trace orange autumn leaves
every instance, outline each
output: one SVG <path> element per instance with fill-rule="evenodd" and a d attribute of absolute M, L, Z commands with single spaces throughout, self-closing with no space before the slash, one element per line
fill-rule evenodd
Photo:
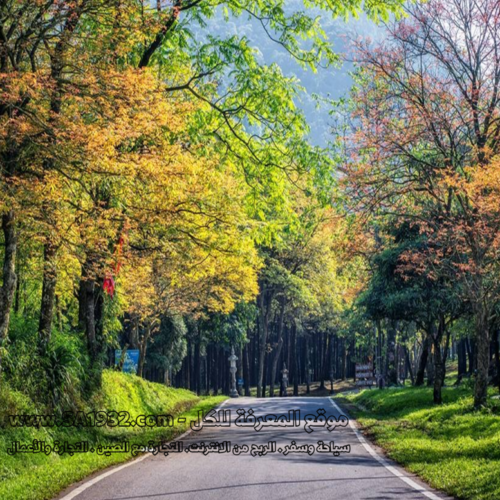
<path fill-rule="evenodd" d="M 112 135 L 107 143 L 94 125 L 89 141 L 94 138 L 105 146 L 112 144 L 106 156 L 97 158 L 91 178 L 106 176 L 108 195 L 113 201 L 113 207 L 96 206 L 92 197 L 88 198 L 88 207 L 101 214 L 99 228 L 93 221 L 92 228 L 97 239 L 106 234 L 108 239 L 118 238 L 119 221 L 126 220 L 129 228 L 123 268 L 118 278 L 125 307 L 128 312 L 148 322 L 166 312 L 173 314 L 198 314 L 202 311 L 218 310 L 229 312 L 239 300 L 249 300 L 256 295 L 257 258 L 250 236 L 243 230 L 245 219 L 242 185 L 232 176 L 231 165 L 221 166 L 215 154 L 209 158 L 199 155 L 197 149 L 183 133 L 189 114 L 195 109 L 191 103 L 166 98 L 160 86 L 147 73 L 135 72 L 130 93 L 122 88 L 117 91 L 117 101 L 129 98 L 125 115 L 118 107 L 105 112 L 105 125 L 114 112 L 113 126 L 101 132 Z"/>
<path fill-rule="evenodd" d="M 40 240 L 48 234 L 58 245 L 58 263 L 68 269 L 73 269 L 73 286 L 69 288 L 66 278 L 60 282 L 59 293 L 71 295 L 78 282 L 78 262 L 83 262 L 90 254 L 94 263 L 92 273 L 96 278 L 113 274 L 116 244 L 126 229 L 127 239 L 122 258 L 123 264 L 117 282 L 121 296 L 119 300 L 124 310 L 144 318 L 151 318 L 168 311 L 174 314 L 215 310 L 229 312 L 239 300 L 252 300 L 256 293 L 258 261 L 251 237 L 244 207 L 245 188 L 233 173 L 233 167 L 220 160 L 216 154 L 200 154 L 198 145 L 191 143 L 186 131 L 188 122 L 197 107 L 187 99 L 167 97 L 163 84 L 150 70 L 123 70 L 108 69 L 80 75 L 73 80 L 60 113 L 53 117 L 48 106 L 47 86 L 30 85 L 30 107 L 33 119 L 13 117 L 5 120 L 1 145 L 8 148 L 8 141 L 33 141 L 33 158 L 27 159 L 25 171 L 19 171 L 7 181 L 31 236 Z M 26 83 L 22 77 L 10 85 L 13 100 Z"/>

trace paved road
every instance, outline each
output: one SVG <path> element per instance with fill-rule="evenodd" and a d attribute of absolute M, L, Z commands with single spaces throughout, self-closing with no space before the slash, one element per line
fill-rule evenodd
<path fill-rule="evenodd" d="M 200 442 L 229 441 L 233 444 L 261 445 L 275 440 L 277 450 L 295 441 L 297 445 L 310 444 L 316 445 L 319 440 L 326 442 L 334 441 L 337 446 L 350 445 L 351 452 L 335 456 L 328 454 L 284 454 L 276 453 L 253 457 L 249 454 L 236 456 L 231 453 L 211 454 L 189 453 L 149 456 L 102 479 L 72 498 L 79 500 L 166 500 L 223 499 L 234 500 L 329 499 L 364 499 L 368 500 L 446 498 L 428 487 L 403 470 L 386 461 L 362 444 L 350 426 L 337 428 L 331 432 L 324 428 L 315 430 L 310 435 L 304 431 L 304 417 L 308 414 L 317 414 L 318 409 L 326 409 L 326 415 L 341 415 L 328 398 L 283 398 L 267 399 L 242 398 L 228 402 L 223 409 L 230 409 L 233 423 L 229 428 L 206 428 L 183 439 L 184 447 Z M 302 422 L 300 426 L 292 428 L 267 427 L 257 432 L 252 428 L 235 427 L 234 422 L 238 408 L 253 409 L 256 416 L 271 414 L 286 414 L 290 410 L 300 410 Z M 78 491 L 73 488 L 58 497 L 67 499 Z"/>

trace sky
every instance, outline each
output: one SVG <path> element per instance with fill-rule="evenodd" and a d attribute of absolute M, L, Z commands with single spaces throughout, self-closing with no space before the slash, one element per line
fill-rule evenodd
<path fill-rule="evenodd" d="M 319 109 L 313 95 L 336 100 L 342 97 L 347 97 L 352 84 L 352 79 L 350 73 L 353 69 L 353 65 L 345 61 L 341 67 L 319 68 L 316 73 L 301 68 L 291 57 L 287 51 L 269 38 L 258 21 L 243 16 L 238 18 L 231 18 L 228 23 L 218 23 L 218 26 L 225 26 L 228 35 L 246 36 L 252 45 L 260 52 L 264 64 L 278 63 L 285 75 L 297 77 L 306 91 L 297 103 L 304 111 L 311 129 L 310 140 L 314 145 L 325 146 L 331 138 L 332 119 L 329 112 L 331 106 L 324 105 Z M 317 11 L 317 15 L 321 15 L 321 24 L 337 53 L 344 54 L 349 46 L 349 38 L 356 37 L 360 35 L 376 39 L 383 37 L 384 30 L 383 26 L 378 26 L 363 15 L 358 19 L 353 19 L 346 21 L 339 19 L 332 19 L 324 13 Z M 291 8 L 300 8 L 302 0 L 289 0 Z"/>

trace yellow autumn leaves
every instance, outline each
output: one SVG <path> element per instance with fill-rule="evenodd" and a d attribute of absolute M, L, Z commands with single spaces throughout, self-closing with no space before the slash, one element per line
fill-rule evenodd
<path fill-rule="evenodd" d="M 111 275 L 119 287 L 123 309 L 140 317 L 151 318 L 163 313 L 199 313 L 213 311 L 230 312 L 239 300 L 250 300 L 256 295 L 258 260 L 250 232 L 251 225 L 245 210 L 245 187 L 235 175 L 232 165 L 221 160 L 215 152 L 207 155 L 207 145 L 192 144 L 186 132 L 187 123 L 197 106 L 188 100 L 169 96 L 151 70 L 130 69 L 94 71 L 72 81 L 73 91 L 67 94 L 61 112 L 54 117 L 47 104 L 47 87 L 32 88 L 30 105 L 37 115 L 37 120 L 12 119 L 12 126 L 2 139 L 3 147 L 8 147 L 8 141 L 33 141 L 33 156 L 26 164 L 26 170 L 11 183 L 13 198 L 20 207 L 26 234 L 40 241 L 51 240 L 58 246 L 58 266 L 76 270 L 80 262 L 92 260 L 94 277 Z M 67 278 L 59 282 L 58 293 L 70 301 L 78 282 L 78 276 L 75 272 L 73 286 L 68 289 Z M 126 243 L 118 256 L 118 242 L 124 236 Z"/>

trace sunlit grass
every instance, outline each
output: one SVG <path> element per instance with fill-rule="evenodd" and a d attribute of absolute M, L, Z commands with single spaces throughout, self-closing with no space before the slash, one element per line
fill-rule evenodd
<path fill-rule="evenodd" d="M 367 434 L 371 435 L 387 452 L 389 456 L 426 480 L 433 486 L 459 498 L 470 499 L 500 499 L 500 399 L 490 399 L 488 406 L 480 411 L 474 411 L 471 391 L 464 388 L 444 388 L 443 393 L 443 406 L 432 405 L 432 388 L 402 388 L 401 389 L 369 390 L 346 396 L 346 401 L 363 407 L 353 411 Z"/>
<path fill-rule="evenodd" d="M 35 438 L 52 444 L 55 440 L 73 442 L 85 440 L 94 445 L 100 444 L 104 445 L 127 440 L 132 444 L 147 445 L 149 441 L 158 442 L 175 438 L 187 430 L 191 421 L 197 419 L 199 410 L 206 412 L 226 399 L 226 396 L 220 396 L 201 398 L 186 390 L 168 388 L 160 384 L 153 384 L 133 376 L 111 372 L 105 374 L 102 394 L 99 399 L 100 408 L 106 410 L 129 411 L 132 417 L 142 414 L 147 415 L 170 414 L 176 417 L 174 427 L 132 428 L 40 428 L 42 429 L 0 427 L 0 499 L 19 500 L 48 500 L 68 486 L 103 468 L 124 462 L 132 458 L 130 453 L 117 453 L 108 457 L 94 453 L 76 454 L 72 457 L 67 455 L 19 454 L 13 456 L 7 455 L 7 449 L 14 440 L 29 444 Z M 23 406 L 23 401 L 19 401 L 19 413 L 30 409 Z M 180 424 L 177 420 L 180 416 L 186 418 L 186 422 Z"/>

